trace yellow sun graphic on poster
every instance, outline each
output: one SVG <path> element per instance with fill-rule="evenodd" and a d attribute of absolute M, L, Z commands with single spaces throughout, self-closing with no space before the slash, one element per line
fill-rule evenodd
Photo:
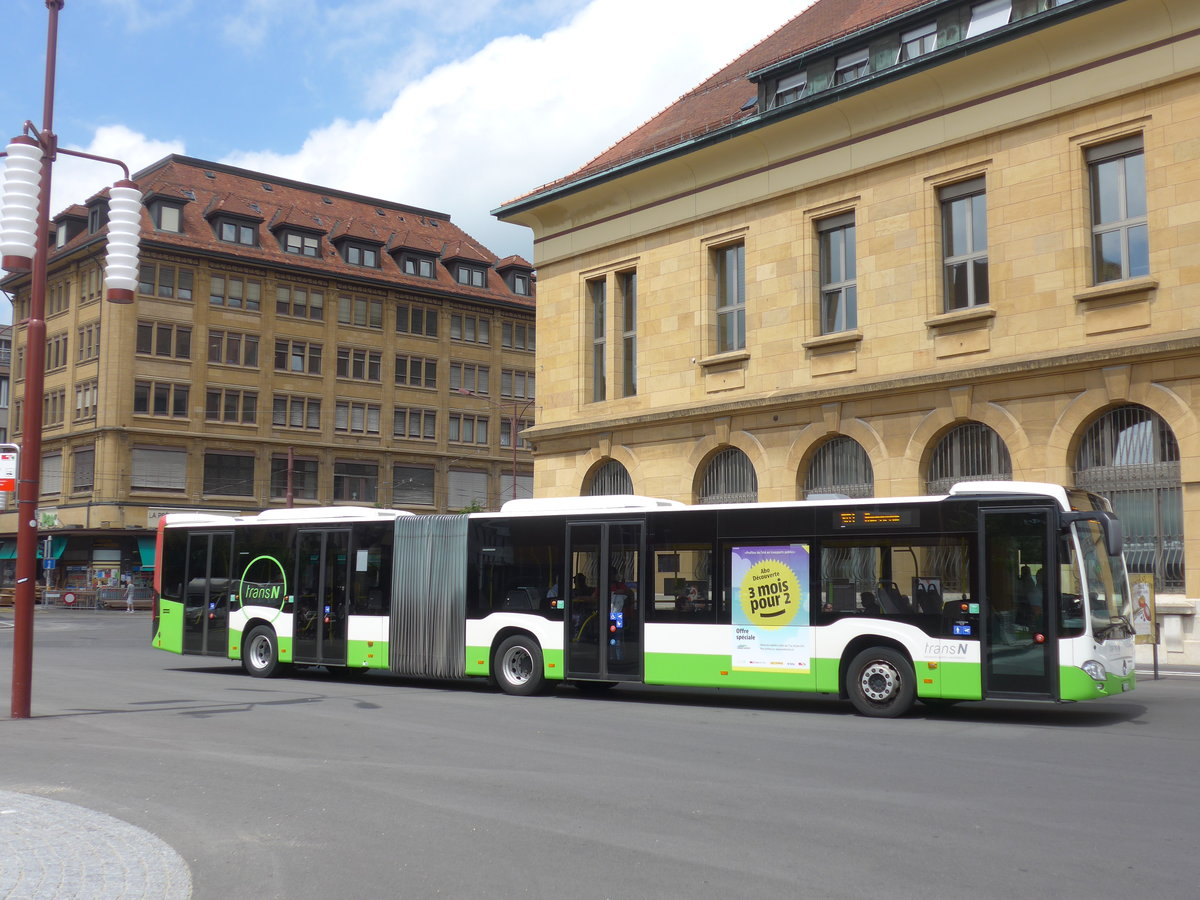
<path fill-rule="evenodd" d="M 753 564 L 742 580 L 740 594 L 742 610 L 749 624 L 764 628 L 775 628 L 790 624 L 801 607 L 801 590 L 797 577 L 790 567 L 778 560 L 762 560 Z"/>

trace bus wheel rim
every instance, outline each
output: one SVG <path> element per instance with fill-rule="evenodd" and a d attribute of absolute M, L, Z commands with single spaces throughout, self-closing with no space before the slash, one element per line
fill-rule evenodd
<path fill-rule="evenodd" d="M 251 647 L 251 662 L 257 668 L 262 668 L 267 664 L 269 656 L 269 641 L 262 636 L 258 636 L 254 640 Z"/>
<path fill-rule="evenodd" d="M 504 668 L 509 681 L 514 684 L 523 684 L 528 681 L 532 674 L 533 666 L 532 656 L 524 647 L 513 647 L 506 655 Z"/>
<path fill-rule="evenodd" d="M 877 703 L 885 702 L 893 698 L 898 691 L 901 681 L 900 675 L 895 667 L 881 660 L 877 660 L 865 667 L 862 672 L 860 681 L 862 692 L 867 699 Z"/>

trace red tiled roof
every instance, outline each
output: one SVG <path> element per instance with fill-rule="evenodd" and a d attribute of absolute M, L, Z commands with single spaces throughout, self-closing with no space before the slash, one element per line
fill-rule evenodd
<path fill-rule="evenodd" d="M 898 15 L 929 4 L 932 0 L 818 0 L 809 9 L 797 16 L 651 119 L 573 173 L 528 193 L 527 197 L 574 182 L 722 128 L 753 114 L 754 108 L 744 108 L 757 91 L 757 86 L 746 78 L 751 73 Z"/>
<path fill-rule="evenodd" d="M 511 255 L 501 260 L 496 263 L 496 270 L 502 271 L 508 268 L 525 268 L 531 270 L 535 267 L 520 255 Z"/>
<path fill-rule="evenodd" d="M 383 252 L 378 269 L 347 264 L 332 243 L 340 238 L 359 238 L 390 247 L 408 246 L 450 259 L 451 255 L 441 253 L 443 246 L 454 246 L 458 257 L 494 264 L 498 257 L 453 223 L 446 214 L 332 190 L 173 154 L 134 175 L 144 196 L 183 202 L 181 233 L 156 230 L 148 208 L 142 214 L 142 246 L 229 255 L 243 260 L 306 271 L 308 275 L 372 280 L 416 290 L 533 307 L 533 298 L 515 294 L 494 269 L 489 269 L 486 288 L 459 284 L 445 265 L 436 265 L 434 279 L 406 275 L 392 256 Z M 220 242 L 209 221 L 222 213 L 264 221 L 255 247 Z M 284 252 L 277 235 L 288 225 L 329 234 L 318 259 Z M 66 252 L 96 236 L 85 234 L 76 237 L 58 252 Z"/>

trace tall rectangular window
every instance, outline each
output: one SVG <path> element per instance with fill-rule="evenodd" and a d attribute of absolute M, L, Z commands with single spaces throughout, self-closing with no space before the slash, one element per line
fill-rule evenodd
<path fill-rule="evenodd" d="M 984 178 L 980 177 L 943 188 L 939 192 L 941 207 L 944 277 L 944 309 L 950 311 L 983 305 L 989 302 L 986 198 Z"/>
<path fill-rule="evenodd" d="M 607 282 L 604 277 L 587 281 L 587 287 L 590 317 L 591 398 L 594 403 L 606 400 L 606 334 Z"/>
<path fill-rule="evenodd" d="M 95 452 L 93 447 L 75 449 L 72 454 L 73 471 L 72 476 L 72 491 L 86 491 L 91 490 L 94 484 L 95 458 Z"/>
<path fill-rule="evenodd" d="M 713 254 L 716 295 L 717 353 L 745 349 L 745 249 L 742 243 L 718 248 Z"/>
<path fill-rule="evenodd" d="M 622 354 L 622 396 L 636 396 L 637 390 L 637 271 L 620 272 L 617 277 L 621 300 Z"/>
<path fill-rule="evenodd" d="M 857 325 L 856 274 L 856 230 L 854 213 L 850 212 L 817 222 L 820 264 L 820 334 L 826 334 L 855 329 Z"/>
<path fill-rule="evenodd" d="M 1149 255 L 1145 169 L 1142 137 L 1137 135 L 1085 150 L 1089 176 L 1093 255 L 1093 276 L 1096 284 L 1149 275 Z"/>

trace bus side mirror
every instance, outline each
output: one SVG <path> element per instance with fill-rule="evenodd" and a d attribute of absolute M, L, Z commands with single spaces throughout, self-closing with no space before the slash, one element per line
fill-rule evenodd
<path fill-rule="evenodd" d="M 1104 531 L 1107 551 L 1110 556 L 1120 556 L 1123 551 L 1123 527 L 1120 520 L 1114 515 L 1110 513 L 1104 513 L 1101 522 Z"/>
<path fill-rule="evenodd" d="M 1100 525 L 1104 536 L 1106 552 L 1111 556 L 1118 556 L 1122 554 L 1124 542 L 1123 537 L 1123 528 L 1120 521 L 1113 513 L 1106 511 L 1089 511 L 1087 512 L 1073 512 L 1061 514 L 1061 521 L 1065 525 L 1080 521 L 1097 521 Z"/>

